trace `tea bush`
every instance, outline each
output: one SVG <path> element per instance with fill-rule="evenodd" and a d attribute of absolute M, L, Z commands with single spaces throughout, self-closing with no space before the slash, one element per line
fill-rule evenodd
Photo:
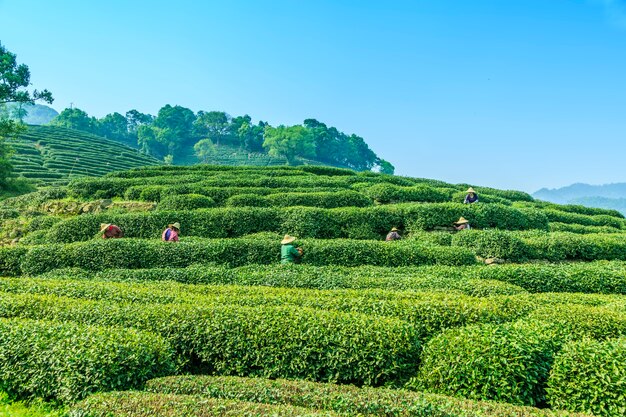
<path fill-rule="evenodd" d="M 410 381 L 407 386 L 413 389 L 423 389 L 430 392 L 463 397 L 471 399 L 503 401 L 514 404 L 535 406 L 545 401 L 545 385 L 557 345 L 550 336 L 542 332 L 542 323 L 530 322 L 522 325 L 514 323 L 498 325 L 484 325 L 448 330 L 431 339 L 425 348 L 418 376 Z"/>
<path fill-rule="evenodd" d="M 626 338 L 622 338 L 601 342 L 590 340 L 583 340 L 566 344 L 555 359 L 548 382 L 548 400 L 552 408 L 589 413 L 597 416 L 612 417 L 623 416 L 626 411 L 626 366 Z"/>

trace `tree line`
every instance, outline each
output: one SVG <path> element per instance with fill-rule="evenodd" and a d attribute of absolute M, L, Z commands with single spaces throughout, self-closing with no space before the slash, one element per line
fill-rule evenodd
<path fill-rule="evenodd" d="M 0 44 L 0 193 L 16 186 L 9 183 L 12 166 L 9 159 L 13 151 L 7 140 L 12 138 L 24 131 L 25 127 L 20 121 L 23 114 L 23 106 L 32 105 L 38 100 L 48 103 L 53 103 L 52 94 L 47 90 L 36 91 L 38 90 L 29 91 L 30 81 L 30 70 L 26 64 L 18 64 L 16 56 Z M 17 119 L 7 107 L 9 105 L 17 105 Z"/>
<path fill-rule="evenodd" d="M 228 146 L 252 153 L 266 153 L 272 156 L 285 158 L 290 165 L 297 164 L 297 158 L 313 159 L 327 164 L 346 167 L 361 171 L 376 169 L 384 173 L 393 174 L 393 165 L 377 156 L 369 147 L 362 137 L 353 134 L 349 135 L 314 119 L 307 119 L 300 125 L 274 127 L 263 121 L 254 124 L 250 115 L 232 117 L 224 111 L 193 111 L 183 106 L 167 104 L 161 108 L 156 116 L 139 112 L 133 109 L 123 115 L 115 112 L 98 119 L 77 108 L 67 108 L 50 122 L 51 125 L 89 132 L 136 147 L 142 152 L 171 163 L 188 153 L 188 148 L 192 146 L 196 156 L 203 162 L 209 161 L 219 146 Z"/>

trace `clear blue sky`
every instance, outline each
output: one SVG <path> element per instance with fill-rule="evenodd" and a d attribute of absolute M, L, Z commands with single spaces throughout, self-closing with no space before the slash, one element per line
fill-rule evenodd
<path fill-rule="evenodd" d="M 383 1 L 355 0 L 206 1 L 114 0 L 101 1 L 57 0 L 0 0 L 0 42 L 31 68 L 33 87 L 51 89 L 56 99 L 53 107 L 60 111 L 71 103 L 97 117 L 134 108 L 154 115 L 163 104 L 179 104 L 196 110 L 223 110 L 232 115 L 247 114 L 274 124 L 297 124 L 310 117 L 364 137 L 377 154 L 395 164 L 398 174 L 534 191 L 543 186 L 556 187 L 578 182 L 603 183 L 626 181 L 623 159 L 626 148 L 626 0 L 439 0 Z"/>

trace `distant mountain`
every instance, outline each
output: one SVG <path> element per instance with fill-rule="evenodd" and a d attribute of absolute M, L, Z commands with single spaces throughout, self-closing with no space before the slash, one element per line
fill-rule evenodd
<path fill-rule="evenodd" d="M 619 183 L 599 185 L 592 185 L 579 183 L 556 189 L 551 189 L 543 188 L 533 194 L 535 198 L 560 204 L 577 204 L 592 207 L 615 209 L 626 214 L 626 183 Z"/>
<path fill-rule="evenodd" d="M 22 121 L 29 125 L 44 125 L 50 123 L 50 121 L 59 115 L 59 113 L 51 107 L 45 106 L 42 104 L 27 104 L 22 106 L 22 110 L 27 114 L 22 116 Z M 6 109 L 6 110 L 11 118 L 20 119 L 18 108 L 18 104 L 14 103 L 8 103 Z"/>

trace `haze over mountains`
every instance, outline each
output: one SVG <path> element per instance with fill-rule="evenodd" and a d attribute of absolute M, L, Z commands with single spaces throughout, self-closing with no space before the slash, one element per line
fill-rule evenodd
<path fill-rule="evenodd" d="M 569 186 L 556 189 L 551 189 L 543 188 L 534 193 L 533 197 L 543 200 L 561 204 L 578 204 L 593 207 L 615 209 L 626 214 L 626 183 L 618 183 L 598 185 L 593 185 L 581 183 L 577 183 Z"/>

